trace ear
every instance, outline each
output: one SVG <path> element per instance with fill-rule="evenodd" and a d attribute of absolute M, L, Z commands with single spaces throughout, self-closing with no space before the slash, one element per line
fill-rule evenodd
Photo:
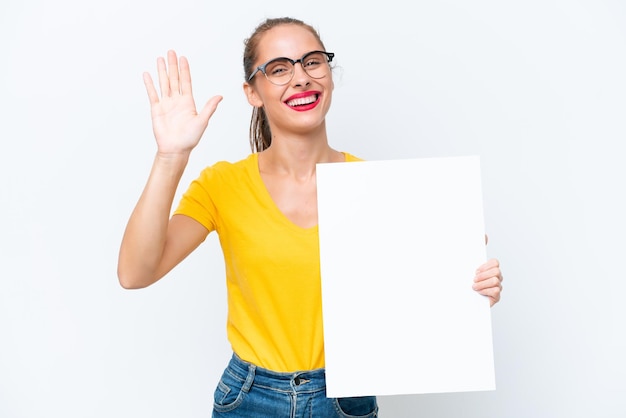
<path fill-rule="evenodd" d="M 254 107 L 261 107 L 263 106 L 263 102 L 251 84 L 247 82 L 244 82 L 243 87 L 243 89 L 249 103 L 250 104 Z"/>

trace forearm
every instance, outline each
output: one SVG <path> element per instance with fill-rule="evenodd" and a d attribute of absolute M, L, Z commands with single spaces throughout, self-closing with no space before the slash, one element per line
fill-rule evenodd
<path fill-rule="evenodd" d="M 165 246 L 169 221 L 173 200 L 179 183 L 187 163 L 189 154 L 166 155 L 156 154 L 147 183 L 129 219 L 121 244 L 118 263 L 118 277 L 122 286 L 126 288 L 139 288 L 148 286 L 160 278 L 157 274 Z"/>

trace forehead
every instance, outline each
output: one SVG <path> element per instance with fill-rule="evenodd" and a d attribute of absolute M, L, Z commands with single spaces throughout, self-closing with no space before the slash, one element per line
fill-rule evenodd
<path fill-rule="evenodd" d="M 288 57 L 294 59 L 300 58 L 304 53 L 314 50 L 322 49 L 322 46 L 314 34 L 308 29 L 299 25 L 291 24 L 287 24 L 278 26 L 269 30 L 263 35 L 259 42 L 257 54 L 259 62 L 264 62 L 277 57 Z"/>

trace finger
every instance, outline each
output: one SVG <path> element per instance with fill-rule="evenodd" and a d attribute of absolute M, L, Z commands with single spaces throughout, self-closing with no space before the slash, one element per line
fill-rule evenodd
<path fill-rule="evenodd" d="M 150 104 L 153 105 L 159 102 L 159 98 L 152 79 L 149 73 L 145 72 L 143 73 L 143 77 L 144 85 L 145 85 L 149 100 Z"/>
<path fill-rule="evenodd" d="M 472 287 L 476 292 L 484 296 L 486 296 L 494 300 L 494 303 L 499 301 L 502 290 L 502 286 L 499 281 L 495 281 L 495 284 L 493 281 L 487 284 L 483 282 L 475 283 Z"/>
<path fill-rule="evenodd" d="M 497 277 L 501 281 L 503 280 L 501 271 L 499 267 L 495 266 L 496 267 L 491 267 L 484 269 L 480 269 L 475 272 L 474 282 L 482 281 L 488 279 L 492 277 Z"/>
<path fill-rule="evenodd" d="M 180 93 L 179 86 L 179 75 L 178 60 L 175 51 L 171 50 L 167 53 L 168 61 L 168 71 L 169 75 L 170 95 Z"/>
<path fill-rule="evenodd" d="M 184 95 L 188 94 L 192 94 L 192 85 L 191 80 L 190 69 L 188 61 L 186 57 L 180 56 L 180 85 L 181 93 Z"/>
<path fill-rule="evenodd" d="M 494 258 L 487 260 L 484 264 L 483 264 L 478 267 L 476 271 L 477 274 L 491 269 L 494 268 L 499 268 L 499 260 Z"/>
<path fill-rule="evenodd" d="M 484 282 L 486 286 L 490 283 L 502 283 L 502 274 L 498 268 L 494 268 L 494 269 L 483 272 L 474 276 L 474 283 L 482 283 Z"/>
<path fill-rule="evenodd" d="M 477 281 L 476 281 L 472 284 L 472 288 L 477 291 L 479 291 L 491 288 L 497 288 L 501 289 L 502 287 L 501 281 L 500 281 L 498 277 L 491 277 L 483 280 Z"/>
<path fill-rule="evenodd" d="M 211 98 L 204 106 L 199 115 L 202 120 L 207 122 L 214 113 L 223 97 L 218 95 Z"/>
<path fill-rule="evenodd" d="M 501 296 L 501 289 L 499 288 L 490 288 L 478 292 L 480 294 L 489 298 L 490 300 L 490 305 L 492 306 L 500 300 Z"/>
<path fill-rule="evenodd" d="M 164 58 L 160 57 L 157 60 L 157 70 L 158 74 L 161 97 L 165 97 L 170 95 L 170 86 L 166 67 Z"/>

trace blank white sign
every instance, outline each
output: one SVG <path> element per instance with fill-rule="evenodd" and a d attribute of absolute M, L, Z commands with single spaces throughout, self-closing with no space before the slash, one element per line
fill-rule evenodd
<path fill-rule="evenodd" d="M 486 261 L 485 235 L 479 156 L 436 158 L 317 164 L 319 229 L 327 387 L 327 396 L 332 397 L 433 393 L 494 390 L 495 384 L 489 300 L 472 289 L 475 270 Z"/>

